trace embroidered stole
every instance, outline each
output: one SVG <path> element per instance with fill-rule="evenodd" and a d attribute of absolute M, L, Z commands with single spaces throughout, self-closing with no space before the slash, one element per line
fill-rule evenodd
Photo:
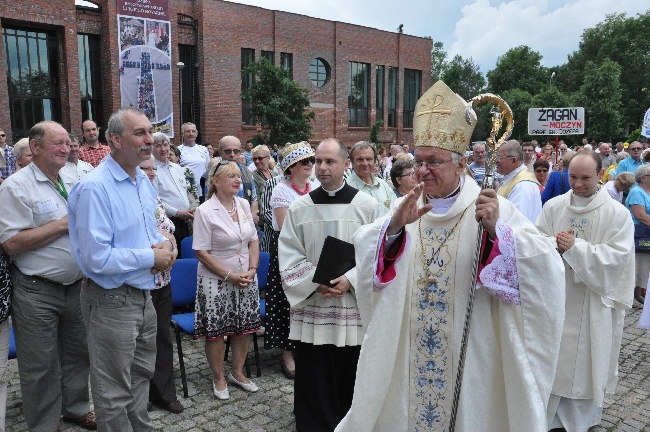
<path fill-rule="evenodd" d="M 510 181 L 503 185 L 498 188 L 497 194 L 505 198 L 507 198 L 512 190 L 519 182 L 526 181 L 531 181 L 539 185 L 539 183 L 536 179 L 533 173 L 532 173 L 526 169 L 523 169 L 513 177 Z"/>

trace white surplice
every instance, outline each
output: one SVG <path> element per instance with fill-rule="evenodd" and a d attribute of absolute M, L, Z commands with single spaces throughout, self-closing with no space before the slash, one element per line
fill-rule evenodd
<path fill-rule="evenodd" d="M 337 428 L 337 432 L 394 431 L 447 431 L 448 427 L 467 299 L 472 282 L 472 262 L 476 247 L 477 223 L 474 217 L 475 200 L 481 190 L 472 179 L 466 178 L 456 201 L 445 214 L 426 213 L 421 219 L 421 232 L 416 221 L 406 227 L 407 244 L 403 253 L 395 262 L 396 277 L 382 289 L 374 281 L 374 270 L 382 239 L 382 219 L 359 229 L 355 235 L 357 270 L 357 296 L 362 319 L 367 326 L 358 366 L 354 397 L 351 410 Z M 481 288 L 477 289 L 456 427 L 456 431 L 497 431 L 546 432 L 546 405 L 551 391 L 564 315 L 564 271 L 561 259 L 550 239 L 539 234 L 532 224 L 505 199 L 499 197 L 499 217 L 514 233 L 520 305 L 503 301 Z M 421 254 L 423 238 L 426 258 L 436 281 L 423 283 L 424 269 Z M 448 234 L 448 238 L 439 252 L 431 256 Z M 460 217 L 460 222 L 453 233 L 449 233 Z"/>
<path fill-rule="evenodd" d="M 605 188 L 601 188 L 596 194 L 588 198 L 578 197 L 570 191 L 547 202 L 537 222 L 539 230 L 551 236 L 563 231 L 571 230 L 576 237 L 575 244 L 563 254 L 566 276 L 566 314 L 558 363 L 552 394 L 567 399 L 559 404 L 567 403 L 571 400 L 591 400 L 594 409 L 602 407 L 605 393 L 615 391 L 618 372 L 618 360 L 623 330 L 625 310 L 632 306 L 635 270 L 633 234 L 634 230 L 630 214 L 625 208 L 612 199 Z M 599 421 L 599 415 L 593 420 L 589 412 L 577 416 L 592 421 Z M 574 424 L 584 425 L 588 422 L 576 417 Z M 564 426 L 569 430 L 588 430 L 581 427 L 574 428 Z"/>

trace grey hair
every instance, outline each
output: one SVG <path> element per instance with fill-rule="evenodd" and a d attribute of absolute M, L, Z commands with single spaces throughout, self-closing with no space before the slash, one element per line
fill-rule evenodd
<path fill-rule="evenodd" d="M 190 122 L 185 122 L 187 123 L 183 123 L 181 127 L 181 133 L 184 133 L 185 129 L 190 126 L 196 126 L 195 124 Z"/>
<path fill-rule="evenodd" d="M 645 176 L 650 174 L 650 165 L 648 164 L 641 164 L 636 170 L 635 175 L 635 179 L 637 183 Z"/>
<path fill-rule="evenodd" d="M 29 147 L 30 140 L 26 138 L 23 138 L 14 144 L 13 149 L 15 158 L 18 159 L 22 158 L 24 152 L 26 148 L 30 148 Z"/>
<path fill-rule="evenodd" d="M 105 136 L 108 142 L 112 147 L 112 142 L 110 138 L 111 134 L 115 134 L 119 136 L 123 136 L 124 130 L 124 125 L 122 117 L 124 113 L 130 112 L 139 115 L 145 115 L 143 111 L 133 107 L 121 107 L 112 113 L 109 119 L 107 128 L 105 132 Z"/>
<path fill-rule="evenodd" d="M 460 160 L 465 156 L 458 153 L 452 152 L 450 154 L 451 160 L 453 164 L 457 164 L 461 161 Z"/>
<path fill-rule="evenodd" d="M 359 141 L 350 149 L 349 154 L 349 159 L 353 161 L 354 161 L 354 153 L 359 150 L 361 150 L 367 148 L 371 148 L 373 151 L 374 159 L 376 162 L 377 158 L 377 150 L 375 146 L 369 142 L 367 141 Z"/>
<path fill-rule="evenodd" d="M 625 152 L 620 152 L 616 154 L 616 162 L 618 163 L 627 158 L 630 156 L 629 153 Z"/>
<path fill-rule="evenodd" d="M 165 134 L 161 132 L 155 132 L 153 135 L 154 145 L 159 142 L 167 142 L 169 145 L 170 143 L 169 137 Z"/>
<path fill-rule="evenodd" d="M 519 162 L 523 162 L 523 152 L 521 144 L 516 140 L 508 140 L 503 146 L 506 152 L 505 156 L 512 157 L 516 157 Z"/>
<path fill-rule="evenodd" d="M 58 122 L 52 121 L 41 121 L 33 126 L 30 130 L 28 136 L 29 141 L 35 140 L 40 145 L 44 136 L 47 131 L 47 125 L 55 125 L 62 126 Z"/>

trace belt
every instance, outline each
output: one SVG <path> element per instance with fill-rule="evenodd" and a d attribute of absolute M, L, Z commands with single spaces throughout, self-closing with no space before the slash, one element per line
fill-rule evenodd
<path fill-rule="evenodd" d="M 150 291 L 150 290 L 141 289 L 128 284 L 123 284 L 113 289 L 125 287 L 134 290 L 145 292 Z M 87 282 L 97 286 L 98 287 L 107 290 L 111 290 L 109 289 L 103 288 L 102 286 L 90 278 L 84 277 L 81 279 Z"/>
<path fill-rule="evenodd" d="M 24 273 L 13 263 L 13 267 L 26 277 L 35 279 L 36 280 L 49 284 L 59 285 L 67 287 L 71 286 L 77 283 L 83 279 L 81 278 L 69 284 L 64 284 L 60 282 L 49 279 L 41 276 L 35 275 L 28 275 Z"/>

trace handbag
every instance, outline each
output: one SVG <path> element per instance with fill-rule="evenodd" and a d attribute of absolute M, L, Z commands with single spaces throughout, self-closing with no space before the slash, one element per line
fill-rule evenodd
<path fill-rule="evenodd" d="M 634 241 L 635 249 L 635 253 L 650 253 L 650 227 L 643 224 L 635 224 Z"/>

